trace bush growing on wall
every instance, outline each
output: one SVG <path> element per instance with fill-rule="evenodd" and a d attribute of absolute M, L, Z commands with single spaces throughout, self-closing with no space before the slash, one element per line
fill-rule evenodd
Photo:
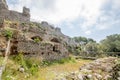
<path fill-rule="evenodd" d="M 8 29 L 7 28 L 4 32 L 4 36 L 8 38 L 8 39 L 12 38 L 13 34 L 13 31 Z"/>

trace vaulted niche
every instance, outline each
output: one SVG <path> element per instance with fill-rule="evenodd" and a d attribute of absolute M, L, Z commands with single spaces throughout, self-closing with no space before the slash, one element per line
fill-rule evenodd
<path fill-rule="evenodd" d="M 43 41 L 43 39 L 39 36 L 34 36 L 30 38 L 33 40 L 36 41 Z"/>
<path fill-rule="evenodd" d="M 54 45 L 53 47 L 53 51 L 56 52 L 60 53 L 59 46 L 60 45 Z"/>
<path fill-rule="evenodd" d="M 50 42 L 60 43 L 60 40 L 56 38 L 54 38 L 50 40 L 52 41 Z"/>

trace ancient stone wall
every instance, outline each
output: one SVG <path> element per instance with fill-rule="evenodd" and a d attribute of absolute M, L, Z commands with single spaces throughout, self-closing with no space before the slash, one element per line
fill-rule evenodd
<path fill-rule="evenodd" d="M 0 10 L 3 9 L 9 10 L 8 9 L 8 7 L 6 3 L 6 0 L 0 0 Z"/>
<path fill-rule="evenodd" d="M 65 43 L 69 38 L 62 34 L 59 28 L 57 28 L 57 30 L 53 27 L 48 24 L 47 24 L 48 26 L 47 27 L 43 26 L 42 27 L 40 23 L 29 22 L 29 23 L 24 22 L 20 23 L 17 23 L 13 21 L 4 21 L 4 25 L 7 27 L 11 27 L 9 28 L 13 29 L 13 34 L 11 44 L 12 42 L 11 49 L 11 54 L 17 54 L 21 52 L 25 54 L 26 56 L 37 57 L 47 60 L 55 60 L 55 59 L 57 60 L 65 57 L 69 57 L 69 53 L 67 48 L 67 44 Z M 40 42 L 35 42 L 35 39 L 38 38 L 40 39 Z M 57 34 L 56 35 L 55 33 L 59 33 Z M 53 33 L 55 34 L 51 34 L 52 33 Z"/>
<path fill-rule="evenodd" d="M 63 45 L 59 44 L 55 43 L 57 44 L 54 44 L 42 42 L 37 43 L 33 41 L 20 41 L 18 42 L 14 42 L 11 48 L 11 54 L 21 53 L 21 52 L 25 54 L 25 55 L 32 56 L 37 56 L 41 57 L 46 60 L 51 60 L 58 59 L 56 60 L 63 58 L 64 57 L 68 57 L 68 55 L 69 55 L 67 50 Z"/>
<path fill-rule="evenodd" d="M 30 20 L 30 10 L 28 8 L 24 7 L 23 8 L 23 12 L 21 13 L 15 11 L 9 10 L 8 11 L 8 7 L 6 3 L 6 0 L 0 0 L 0 18 L 1 18 L 12 21 L 25 22 L 29 22 Z"/>
<path fill-rule="evenodd" d="M 4 28 L 8 27 L 14 30 L 14 35 L 13 33 L 11 44 L 12 42 L 11 49 L 11 54 L 16 54 L 20 52 L 21 52 L 28 56 L 37 56 L 41 57 L 46 60 L 51 60 L 58 59 L 56 60 L 66 57 L 70 56 L 68 51 L 67 46 L 72 44 L 74 42 L 69 38 L 71 37 L 66 36 L 62 33 L 60 28 L 56 27 L 56 28 L 52 25 L 51 25 L 44 21 L 40 23 L 32 22 L 30 22 L 30 10 L 28 8 L 24 7 L 23 8 L 23 12 L 21 13 L 14 11 L 8 10 L 7 3 L 6 5 L 6 0 L 0 0 L 0 28 L 6 29 Z M 40 39 L 40 42 L 35 42 L 35 39 Z"/>

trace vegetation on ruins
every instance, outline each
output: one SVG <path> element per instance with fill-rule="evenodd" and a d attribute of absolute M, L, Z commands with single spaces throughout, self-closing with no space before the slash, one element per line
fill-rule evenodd
<path fill-rule="evenodd" d="M 13 31 L 9 29 L 6 29 L 4 32 L 4 36 L 8 38 L 8 39 L 12 38 L 13 34 Z"/>
<path fill-rule="evenodd" d="M 43 40 L 39 38 L 37 36 L 35 39 L 34 37 L 34 42 L 38 42 L 37 43 Z"/>

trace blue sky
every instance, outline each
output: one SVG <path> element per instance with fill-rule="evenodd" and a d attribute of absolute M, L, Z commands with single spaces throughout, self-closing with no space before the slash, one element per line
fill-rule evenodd
<path fill-rule="evenodd" d="M 15 10 L 21 12 L 22 12 L 22 7 L 25 6 L 31 9 L 31 20 L 42 21 L 46 21 L 52 24 L 56 27 L 60 27 L 63 33 L 67 35 L 72 37 L 77 36 L 84 36 L 90 38 L 92 38 L 98 41 L 102 40 L 103 39 L 107 36 L 112 34 L 116 34 L 116 33 L 120 34 L 120 0 L 7 0 L 8 5 L 10 10 Z"/>

